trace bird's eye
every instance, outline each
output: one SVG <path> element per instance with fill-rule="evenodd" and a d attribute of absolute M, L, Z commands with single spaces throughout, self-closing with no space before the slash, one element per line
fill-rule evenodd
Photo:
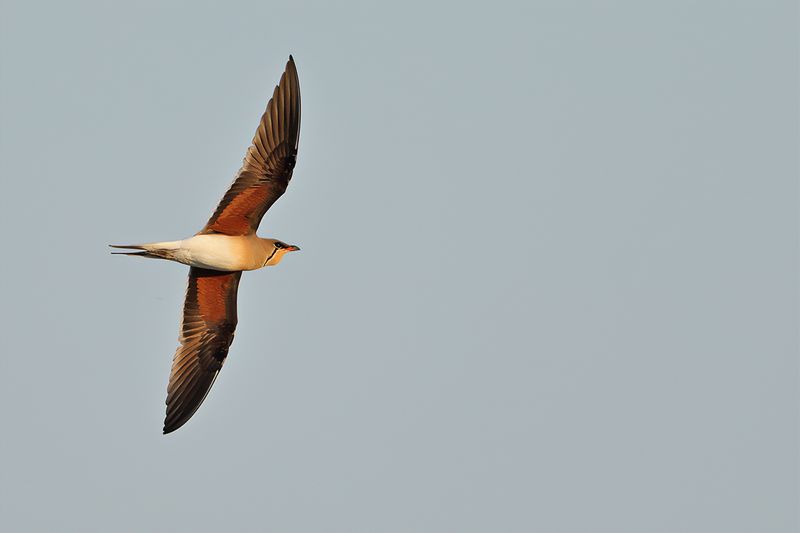
<path fill-rule="evenodd" d="M 281 249 L 281 248 L 285 248 L 286 246 L 285 244 L 279 241 L 276 241 L 275 244 L 276 248 Z"/>

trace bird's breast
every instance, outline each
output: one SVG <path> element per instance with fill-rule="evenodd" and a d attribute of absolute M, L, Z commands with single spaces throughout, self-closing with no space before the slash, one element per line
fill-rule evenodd
<path fill-rule="evenodd" d="M 254 270 L 262 267 L 266 259 L 265 253 L 256 235 L 248 236 L 231 236 L 219 234 L 202 234 L 182 241 L 181 249 L 185 256 L 185 263 L 193 266 L 215 270 L 226 271 Z"/>

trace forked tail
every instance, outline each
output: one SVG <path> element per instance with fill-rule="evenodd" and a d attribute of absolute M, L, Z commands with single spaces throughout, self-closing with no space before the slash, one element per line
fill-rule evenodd
<path fill-rule="evenodd" d="M 180 245 L 181 241 L 171 241 L 167 242 L 124 245 L 109 245 L 111 248 L 141 250 L 138 251 L 110 252 L 116 255 L 139 256 L 149 258 L 156 258 L 174 260 L 176 251 L 180 249 Z"/>

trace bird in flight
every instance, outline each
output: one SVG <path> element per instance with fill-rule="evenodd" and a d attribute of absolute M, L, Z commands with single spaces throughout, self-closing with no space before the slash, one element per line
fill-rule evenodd
<path fill-rule="evenodd" d="M 277 265 L 288 252 L 299 250 L 298 246 L 287 244 L 277 239 L 257 237 L 256 231 L 264 214 L 285 191 L 293 173 L 298 149 L 301 110 L 299 82 L 294 60 L 290 55 L 283 74 L 268 103 L 239 172 L 204 228 L 189 239 L 133 245 L 110 245 L 115 248 L 138 250 L 112 253 L 176 261 L 190 266 L 189 277 L 177 350 L 174 356 L 167 391 L 164 435 L 177 430 L 192 417 L 204 400 L 222 367 L 233 339 L 237 321 L 237 290 L 242 272 Z"/>

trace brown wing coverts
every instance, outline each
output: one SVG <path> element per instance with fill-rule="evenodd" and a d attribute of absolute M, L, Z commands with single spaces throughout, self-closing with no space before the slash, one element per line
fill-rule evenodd
<path fill-rule="evenodd" d="M 167 392 L 167 408 L 164 429 L 165 434 L 176 430 L 189 420 L 204 400 L 224 362 L 233 339 L 237 322 L 236 299 L 241 272 L 223 272 L 191 267 L 178 348 L 174 357 Z"/>
<path fill-rule="evenodd" d="M 270 100 L 236 178 L 205 227 L 200 233 L 221 233 L 229 235 L 245 235 L 256 231 L 265 212 L 285 191 L 291 178 L 297 155 L 300 124 L 300 96 L 299 81 L 293 59 L 291 55 L 284 72 Z"/>

